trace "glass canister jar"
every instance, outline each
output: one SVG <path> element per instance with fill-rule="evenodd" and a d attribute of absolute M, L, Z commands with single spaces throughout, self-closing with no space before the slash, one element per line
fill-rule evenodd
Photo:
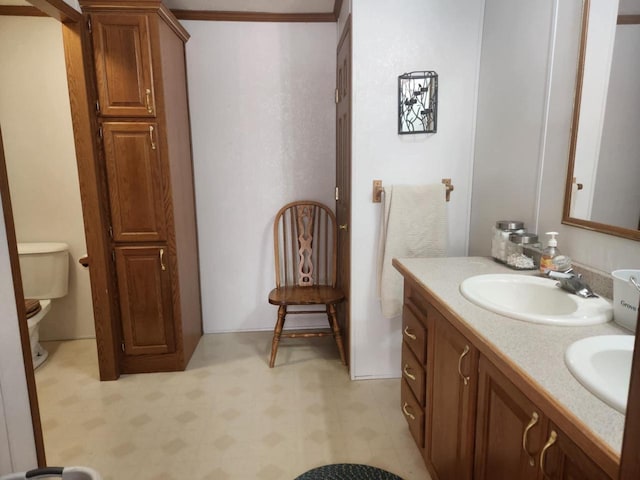
<path fill-rule="evenodd" d="M 521 270 L 533 270 L 538 268 L 540 263 L 541 247 L 537 234 L 533 233 L 516 233 L 510 235 L 507 244 L 507 266 L 514 269 Z"/>
<path fill-rule="evenodd" d="M 510 235 L 516 233 L 524 234 L 524 222 L 515 220 L 499 220 L 492 228 L 492 243 L 491 256 L 496 260 L 503 263 L 507 263 L 507 245 Z"/>

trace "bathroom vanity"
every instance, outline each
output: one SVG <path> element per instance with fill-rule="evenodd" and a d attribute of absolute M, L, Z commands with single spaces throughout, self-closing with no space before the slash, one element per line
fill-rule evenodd
<path fill-rule="evenodd" d="M 514 272 L 488 258 L 466 257 L 462 258 L 397 259 L 392 262 L 404 277 L 404 290 L 401 407 L 415 441 L 433 478 L 438 480 L 553 479 L 617 479 L 625 416 L 595 397 L 574 378 L 565 365 L 564 354 L 568 346 L 579 339 L 599 335 L 629 334 L 613 322 L 583 327 L 542 325 L 516 320 L 490 312 L 466 300 L 459 291 L 460 282 L 474 275 Z"/>

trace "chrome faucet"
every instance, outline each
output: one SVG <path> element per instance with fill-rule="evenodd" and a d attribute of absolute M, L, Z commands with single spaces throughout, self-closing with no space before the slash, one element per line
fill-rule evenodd
<path fill-rule="evenodd" d="M 547 275 L 551 278 L 558 280 L 557 286 L 570 293 L 572 293 L 584 298 L 597 297 L 597 296 L 583 279 L 581 274 L 576 273 L 572 270 L 565 272 L 560 272 L 548 271 Z"/>

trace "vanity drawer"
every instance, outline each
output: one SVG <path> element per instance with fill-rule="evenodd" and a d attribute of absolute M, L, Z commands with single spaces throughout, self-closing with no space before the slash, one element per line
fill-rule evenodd
<path fill-rule="evenodd" d="M 422 365 L 425 363 L 426 355 L 426 343 L 427 331 L 423 324 L 414 313 L 411 308 L 405 305 L 403 309 L 403 323 L 402 328 L 404 341 L 415 355 L 418 361 Z"/>
<path fill-rule="evenodd" d="M 416 443 L 420 448 L 424 448 L 424 428 L 425 424 L 424 419 L 424 411 L 414 397 L 410 387 L 404 378 L 401 381 L 401 406 L 403 414 L 409 426 L 409 429 Z"/>
<path fill-rule="evenodd" d="M 403 342 L 402 351 L 402 376 L 410 387 L 419 404 L 423 406 L 425 405 L 425 373 L 423 368 L 409 348 L 405 341 Z"/>

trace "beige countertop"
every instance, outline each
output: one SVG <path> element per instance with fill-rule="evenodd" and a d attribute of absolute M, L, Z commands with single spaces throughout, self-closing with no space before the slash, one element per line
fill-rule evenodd
<path fill-rule="evenodd" d="M 486 310 L 465 299 L 459 291 L 459 285 L 464 279 L 476 275 L 492 273 L 519 273 L 484 257 L 461 257 L 457 258 L 425 258 L 397 259 L 399 269 L 403 275 L 409 275 L 434 296 L 439 298 L 450 310 L 464 321 L 469 327 L 528 375 L 542 389 L 574 415 L 589 429 L 615 452 L 620 455 L 624 426 L 624 415 L 611 408 L 588 391 L 570 373 L 564 362 L 564 352 L 571 343 L 582 338 L 599 335 L 630 334 L 613 322 L 595 326 L 575 327 L 540 325 L 512 319 Z"/>

